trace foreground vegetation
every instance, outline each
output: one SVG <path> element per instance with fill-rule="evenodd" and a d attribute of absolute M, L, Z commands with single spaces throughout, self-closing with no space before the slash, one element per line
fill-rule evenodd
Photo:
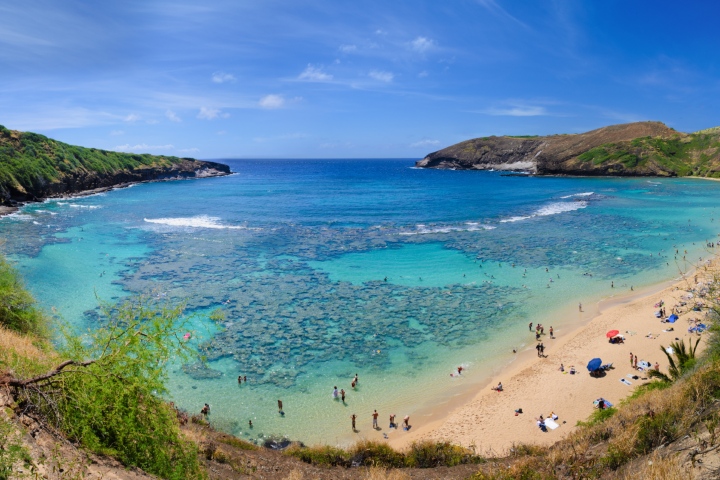
<path fill-rule="evenodd" d="M 0 265 L 0 300 L 3 304 L 0 314 L 0 384 L 11 389 L 14 399 L 14 410 L 36 421 L 45 428 L 60 432 L 69 439 L 82 445 L 90 451 L 113 456 L 125 463 L 167 479 L 183 479 L 204 478 L 199 463 L 197 446 L 182 437 L 176 411 L 163 401 L 159 395 L 165 394 L 166 365 L 170 358 L 183 352 L 180 331 L 183 327 L 179 319 L 182 309 L 155 305 L 145 300 L 128 303 L 113 309 L 106 309 L 105 324 L 94 332 L 84 335 L 69 331 L 60 333 L 60 345 L 53 349 L 45 337 L 47 330 L 46 319 L 40 314 L 12 268 L 4 260 Z M 17 434 L 6 433 L 0 440 L 0 479 L 6 478 L 14 463 L 26 457 Z M 6 420 L 0 420 L 0 431 L 14 432 Z"/>

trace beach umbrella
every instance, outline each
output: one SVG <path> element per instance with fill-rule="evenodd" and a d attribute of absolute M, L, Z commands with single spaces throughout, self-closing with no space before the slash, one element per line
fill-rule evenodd
<path fill-rule="evenodd" d="M 606 333 L 606 337 L 608 338 L 612 338 L 618 335 L 619 334 L 619 330 L 611 330 Z"/>
<path fill-rule="evenodd" d="M 595 358 L 591 360 L 590 360 L 587 366 L 587 369 L 592 372 L 599 369 L 603 361 L 599 358 Z"/>
<path fill-rule="evenodd" d="M 677 315 L 673 314 L 668 318 L 668 322 L 671 323 L 675 323 L 675 321 L 677 321 L 679 317 Z"/>

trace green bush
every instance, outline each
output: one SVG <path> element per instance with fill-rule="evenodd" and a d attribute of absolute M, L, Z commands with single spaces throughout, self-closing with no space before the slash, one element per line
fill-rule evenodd
<path fill-rule="evenodd" d="M 113 455 L 127 465 L 137 466 L 162 478 L 179 480 L 205 478 L 199 463 L 197 446 L 182 437 L 175 411 L 159 397 L 166 392 L 167 362 L 177 354 L 184 355 L 181 333 L 180 316 L 183 309 L 151 304 L 145 299 L 136 299 L 111 310 L 107 309 L 105 324 L 93 332 L 80 337 L 68 331 L 64 337 L 64 344 L 59 349 L 62 357 L 71 359 L 78 363 L 69 366 L 52 379 L 51 393 L 46 390 L 43 395 L 34 395 L 30 391 L 25 401 L 34 405 L 71 439 L 98 453 Z"/>
<path fill-rule="evenodd" d="M 31 333 L 41 337 L 45 336 L 47 332 L 47 322 L 42 313 L 37 309 L 34 298 L 25 289 L 18 273 L 4 258 L 0 257 L 0 325 L 19 333 L 26 334 Z"/>

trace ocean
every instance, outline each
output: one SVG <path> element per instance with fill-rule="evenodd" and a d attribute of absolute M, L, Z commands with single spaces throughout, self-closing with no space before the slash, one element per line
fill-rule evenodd
<path fill-rule="evenodd" d="M 36 203 L 0 220 L 3 252 L 12 260 L 47 313 L 72 325 L 80 333 L 97 325 L 98 302 L 113 302 L 137 293 L 173 303 L 186 302 L 191 324 L 189 345 L 205 360 L 169 366 L 169 400 L 195 414 L 207 401 L 211 406 L 210 421 L 220 429 L 256 442 L 280 436 L 313 444 L 343 445 L 370 435 L 371 413 L 376 408 L 384 420 L 391 413 L 423 421 L 421 413 L 472 392 L 516 357 L 512 351 L 533 348 L 534 340 L 527 323 L 542 323 L 560 334 L 589 319 L 578 312 L 578 302 L 589 312 L 599 300 L 675 278 L 711 253 L 706 244 L 718 240 L 716 221 L 720 183 L 701 179 L 521 177 L 486 171 L 449 171 L 414 169 L 411 159 L 335 160 L 228 160 L 234 175 L 218 178 L 144 184 L 92 196 Z M 334 385 L 348 392 L 345 404 L 331 396 Z M 358 414 L 359 434 L 350 430 L 350 414 Z M 208 317 L 220 308 L 225 319 L 218 323 Z M 277 400 L 283 400 L 285 415 L 278 415 Z M 247 384 L 237 385 L 237 375 L 247 376 Z M 355 373 L 360 376 L 357 387 L 350 387 Z"/>

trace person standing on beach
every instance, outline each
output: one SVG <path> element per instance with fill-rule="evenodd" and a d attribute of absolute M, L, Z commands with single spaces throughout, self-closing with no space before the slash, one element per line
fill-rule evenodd
<path fill-rule="evenodd" d="M 355 384 L 359 384 L 359 380 L 357 372 L 354 377 L 354 380 L 353 381 Z"/>
<path fill-rule="evenodd" d="M 579 312 L 580 312 L 584 311 L 582 309 L 582 303 L 579 303 Z"/>
<path fill-rule="evenodd" d="M 551 326 L 550 325 L 549 332 L 550 338 L 552 339 L 554 338 L 553 334 L 554 335 L 553 327 Z"/>
<path fill-rule="evenodd" d="M 377 410 L 374 410 L 374 413 L 372 414 L 373 422 L 373 429 L 378 429 L 378 422 L 377 422 L 379 414 L 378 414 Z"/>
<path fill-rule="evenodd" d="M 539 348 L 540 356 L 544 357 L 544 344 L 541 342 L 539 346 Z"/>
<path fill-rule="evenodd" d="M 341 389 L 340 393 L 342 402 L 345 403 L 345 397 L 346 391 L 345 393 L 344 389 Z"/>
<path fill-rule="evenodd" d="M 353 414 L 349 417 L 351 418 L 352 428 L 353 431 L 356 431 L 356 414 Z"/>
<path fill-rule="evenodd" d="M 636 354 L 634 357 L 634 363 L 633 368 L 637 370 L 638 366 L 637 365 L 638 361 L 637 356 Z"/>
<path fill-rule="evenodd" d="M 537 355 L 539 358 L 541 354 L 540 353 L 540 346 L 539 342 L 536 346 L 537 354 Z"/>
<path fill-rule="evenodd" d="M 278 404 L 278 408 L 281 413 L 282 413 L 283 409 L 283 405 L 282 400 L 278 400 L 277 402 Z"/>
<path fill-rule="evenodd" d="M 531 321 L 529 324 L 529 331 L 532 331 L 533 324 Z"/>
<path fill-rule="evenodd" d="M 333 389 L 332 394 L 333 399 L 337 399 L 339 394 L 339 392 L 336 385 L 335 387 L 334 385 Z"/>

